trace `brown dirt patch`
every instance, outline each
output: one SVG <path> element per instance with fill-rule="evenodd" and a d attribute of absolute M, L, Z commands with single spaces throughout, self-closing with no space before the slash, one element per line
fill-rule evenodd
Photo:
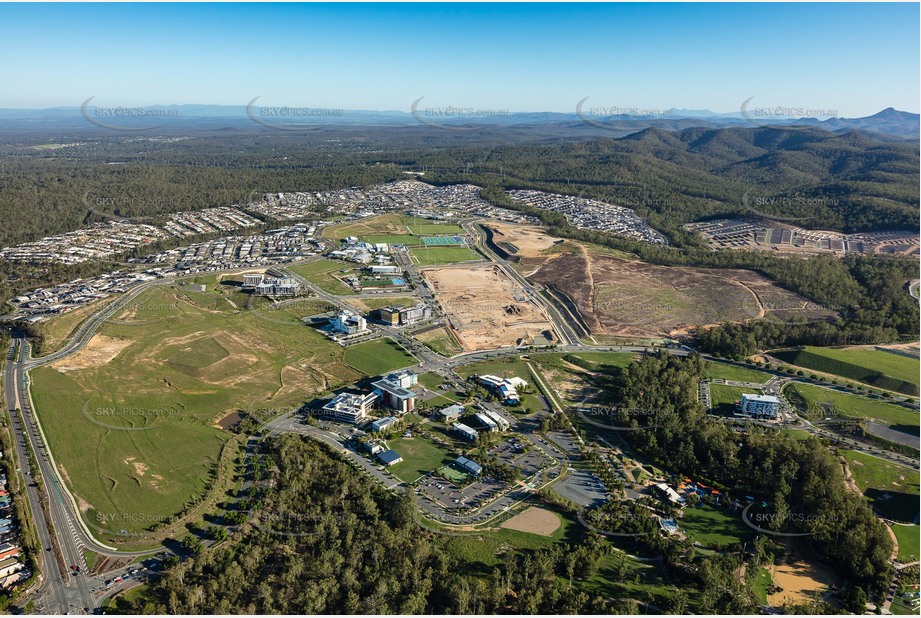
<path fill-rule="evenodd" d="M 148 467 L 146 464 L 136 461 L 134 457 L 130 457 L 124 460 L 124 464 L 130 465 L 134 468 L 135 474 L 142 477 L 147 473 Z"/>
<path fill-rule="evenodd" d="M 834 584 L 835 580 L 830 571 L 824 567 L 798 560 L 772 567 L 772 576 L 774 583 L 783 590 L 768 596 L 768 602 L 773 606 L 780 606 L 786 603 L 807 603 L 815 599 L 820 599 L 825 588 Z"/>
<path fill-rule="evenodd" d="M 66 357 L 51 364 L 52 367 L 64 373 L 71 371 L 101 367 L 107 364 L 133 342 L 129 340 L 98 335 L 93 336 L 86 346 L 76 354 Z"/>
<path fill-rule="evenodd" d="M 506 223 L 489 223 L 485 225 L 494 232 L 493 240 L 511 254 L 524 258 L 535 257 L 547 257 L 547 250 L 562 243 L 563 239 L 549 235 L 541 227 Z M 511 245 L 511 247 L 506 246 L 506 242 Z"/>
<path fill-rule="evenodd" d="M 531 301 L 520 287 L 512 281 L 497 267 L 490 265 L 427 269 L 421 272 L 437 295 L 439 301 L 447 314 L 450 326 L 465 350 L 480 350 L 542 341 L 547 333 L 552 333 L 552 325 L 539 307 Z"/>
<path fill-rule="evenodd" d="M 525 532 L 536 534 L 542 536 L 550 536 L 560 527 L 561 523 L 559 517 L 553 512 L 537 507 L 530 507 L 523 512 L 500 524 L 500 527 Z"/>
<path fill-rule="evenodd" d="M 635 337 L 677 336 L 691 328 L 724 322 L 763 319 L 795 320 L 819 318 L 834 315 L 831 311 L 815 306 L 805 299 L 776 285 L 764 277 L 750 271 L 734 269 L 710 269 L 660 266 L 616 257 L 569 254 L 550 259 L 532 278 L 535 282 L 554 287 L 572 300 L 587 326 L 596 334 Z"/>

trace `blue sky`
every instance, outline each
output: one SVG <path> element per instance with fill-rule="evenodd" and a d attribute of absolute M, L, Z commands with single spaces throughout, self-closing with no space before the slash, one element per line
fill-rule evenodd
<path fill-rule="evenodd" d="M 422 95 L 427 106 L 454 106 L 496 110 L 573 112 L 579 100 L 590 97 L 585 106 L 655 109 L 684 108 L 736 113 L 743 101 L 754 95 L 753 105 L 835 110 L 841 116 L 865 116 L 889 106 L 919 112 L 919 6 L 915 4 L 591 4 L 575 5 L 537 4 L 253 4 L 0 5 L 0 81 L 0 108 L 78 106 L 92 95 L 94 105 L 209 104 L 244 104 L 259 95 L 258 104 L 405 111 Z"/>

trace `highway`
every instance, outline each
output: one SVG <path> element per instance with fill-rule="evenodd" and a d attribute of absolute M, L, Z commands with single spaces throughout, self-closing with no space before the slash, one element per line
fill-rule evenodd
<path fill-rule="evenodd" d="M 561 314 L 554 304 L 546 300 L 541 293 L 542 289 L 531 284 L 507 262 L 501 259 L 488 248 L 484 237 L 485 233 L 478 225 L 480 219 L 462 222 L 463 227 L 468 233 L 476 237 L 478 249 L 494 264 L 500 268 L 511 280 L 519 284 L 522 288 L 545 313 L 553 325 L 558 335 L 566 345 L 579 345 L 581 341 L 577 332 Z"/>
<path fill-rule="evenodd" d="M 148 555 L 154 552 L 123 552 L 97 541 L 90 533 L 77 511 L 76 504 L 69 491 L 62 483 L 38 419 L 33 411 L 28 390 L 27 377 L 29 344 L 23 337 L 15 336 L 7 356 L 5 370 L 5 408 L 9 416 L 17 460 L 26 482 L 26 493 L 41 546 L 38 550 L 42 577 L 33 596 L 38 604 L 51 613 L 83 613 L 97 608 L 92 589 L 104 575 L 92 576 L 88 574 L 83 551 L 89 550 L 101 555 L 133 558 Z M 67 347 L 75 351 L 84 345 L 103 321 L 91 318 L 78 332 Z M 42 483 L 46 496 L 46 508 L 42 508 L 36 480 Z M 34 453 L 37 469 L 31 469 L 27 453 L 29 449 Z M 93 318 L 110 315 L 118 308 L 107 307 Z M 123 296 L 118 302 L 127 303 L 132 297 Z M 72 566 L 79 567 L 80 573 L 73 573 Z"/>
<path fill-rule="evenodd" d="M 9 416 L 17 457 L 26 485 L 26 492 L 41 547 L 37 548 L 43 575 L 36 596 L 49 596 L 52 603 L 44 603 L 54 614 L 83 613 L 95 607 L 85 576 L 71 574 L 71 565 L 78 566 L 84 571 L 86 567 L 77 532 L 67 512 L 65 501 L 60 491 L 56 474 L 52 472 L 47 450 L 40 438 L 40 433 L 24 391 L 24 361 L 27 356 L 27 343 L 24 339 L 15 338 L 7 359 L 5 376 L 6 382 L 5 407 Z M 47 494 L 48 511 L 42 508 L 36 481 L 40 478 Z M 38 469 L 30 469 L 27 449 L 32 448 Z M 21 411 L 22 421 L 16 411 L 18 407 Z M 61 569 L 58 558 L 65 564 Z"/>
<path fill-rule="evenodd" d="M 153 554 L 161 548 L 145 552 L 122 552 L 95 539 L 80 516 L 75 500 L 61 481 L 52 453 L 48 449 L 41 425 L 33 410 L 28 390 L 28 370 L 54 362 L 79 351 L 91 340 L 102 324 L 147 290 L 155 286 L 174 284 L 175 280 L 170 278 L 140 284 L 113 301 L 107 302 L 78 328 L 63 348 L 44 357 L 30 359 L 28 342 L 21 336 L 15 336 L 6 360 L 4 404 L 9 416 L 15 451 L 25 483 L 25 494 L 31 509 L 41 547 L 39 559 L 42 573 L 32 597 L 43 611 L 60 614 L 92 611 L 105 598 L 128 584 L 107 588 L 101 583 L 116 576 L 109 573 L 91 576 L 86 573 L 83 551 L 88 550 L 106 556 L 131 558 Z M 547 350 L 562 353 L 593 351 L 643 353 L 651 348 L 642 346 L 586 345 L 554 304 L 510 265 L 497 257 L 485 245 L 483 233 L 474 220 L 465 220 L 464 229 L 478 239 L 478 247 L 489 260 L 520 286 L 548 316 L 561 342 Z M 526 485 L 518 487 L 474 513 L 450 514 L 426 500 L 419 500 L 420 509 L 431 517 L 447 523 L 465 524 L 486 522 L 532 494 L 538 486 L 561 472 L 566 459 L 520 424 L 518 428 L 526 439 L 553 459 L 553 465 L 532 477 Z M 522 347 L 508 347 L 470 352 L 447 358 L 406 336 L 407 327 L 374 326 L 376 330 L 400 343 L 419 360 L 418 371 L 431 371 L 449 374 L 458 366 L 494 358 L 527 354 L 541 349 Z M 347 448 L 341 435 L 302 423 L 290 414 L 269 421 L 265 427 L 268 435 L 284 432 L 296 432 L 322 440 L 347 456 L 369 475 L 389 489 L 395 489 L 402 484 L 366 458 Z M 885 459 L 918 467 L 917 462 L 907 457 L 858 443 L 798 418 L 800 427 L 814 434 L 834 439 Z M 341 297 L 326 292 L 297 274 L 286 271 L 314 295 L 340 308 L 351 308 L 346 300 L 362 296 Z M 406 256 L 399 257 L 419 295 L 428 299 L 435 298 Z M 47 508 L 43 510 L 34 477 L 42 481 L 47 495 Z M 778 392 L 784 382 L 807 380 L 774 378 L 770 383 Z M 685 356 L 693 351 L 688 348 L 668 348 L 668 354 Z M 431 319 L 413 324 L 411 329 L 444 319 L 437 315 Z M 30 469 L 28 455 L 29 448 L 35 453 L 36 470 Z M 71 565 L 78 566 L 83 573 L 71 574 Z"/>
<path fill-rule="evenodd" d="M 100 326 L 113 315 L 122 309 L 132 300 L 150 288 L 160 285 L 168 285 L 174 283 L 174 279 L 162 279 L 144 283 L 134 287 L 115 300 L 105 303 L 102 309 L 83 322 L 65 346 L 53 353 L 39 358 L 25 360 L 25 368 L 29 369 L 54 362 L 75 353 L 84 347 L 95 334 Z"/>

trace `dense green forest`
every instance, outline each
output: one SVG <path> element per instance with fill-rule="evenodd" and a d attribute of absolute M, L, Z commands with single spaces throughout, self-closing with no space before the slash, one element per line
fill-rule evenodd
<path fill-rule="evenodd" d="M 499 146 L 489 149 L 446 150 L 425 159 L 435 169 L 426 179 L 436 182 L 467 182 L 511 188 L 532 188 L 598 199 L 633 208 L 678 246 L 699 246 L 699 237 L 681 228 L 684 223 L 721 216 L 758 214 L 746 207 L 743 197 L 752 205 L 760 198 L 776 197 L 775 206 L 764 205 L 759 214 L 790 220 L 808 228 L 853 231 L 894 228 L 917 229 L 919 220 L 918 150 L 916 145 L 882 143 L 859 133 L 837 135 L 819 130 L 790 131 L 775 128 L 691 129 L 670 133 L 653 128 L 619 139 L 563 144 Z"/>
<path fill-rule="evenodd" d="M 687 129 L 672 133 L 653 128 L 618 139 L 583 141 L 530 137 L 531 143 L 512 143 L 525 138 L 515 133 L 451 134 L 419 128 L 325 130 L 294 135 L 222 133 L 197 133 L 176 137 L 131 136 L 127 137 L 44 138 L 31 134 L 13 135 L 0 149 L 0 247 L 76 229 L 98 218 L 85 204 L 99 198 L 116 199 L 112 214 L 123 217 L 148 217 L 170 212 L 241 203 L 257 192 L 320 190 L 369 185 L 402 177 L 402 170 L 426 170 L 425 180 L 440 183 L 500 184 L 506 188 L 534 188 L 597 198 L 632 207 L 679 245 L 696 245 L 697 237 L 680 228 L 685 222 L 723 215 L 752 215 L 743 203 L 743 195 L 792 198 L 766 215 L 801 218 L 800 225 L 847 231 L 918 227 L 918 148 L 912 144 L 880 142 L 859 133 L 838 135 L 820 130 L 742 129 Z"/>
<path fill-rule="evenodd" d="M 140 596 L 118 600 L 114 608 L 124 613 L 284 613 L 291 614 L 476 613 L 638 613 L 645 602 L 655 612 L 754 613 L 758 605 L 749 579 L 736 577 L 743 564 L 753 571 L 793 548 L 760 534 L 745 552 L 738 544 L 721 553 L 699 552 L 690 541 L 664 538 L 642 501 L 612 501 L 585 516 L 623 523 L 636 536 L 620 538 L 621 548 L 580 526 L 565 539 L 542 549 L 520 549 L 504 544 L 491 567 L 456 552 L 450 541 L 454 539 L 415 524 L 413 494 L 390 493 L 356 471 L 322 445 L 299 436 L 285 435 L 263 443 L 265 475 L 236 507 L 250 511 L 250 521 L 218 548 L 206 548 L 192 539 L 182 543 L 188 557 L 175 563 Z M 700 357 L 681 358 L 646 356 L 612 376 L 623 410 L 657 410 L 651 417 L 633 414 L 628 421 L 654 424 L 648 431 L 628 432 L 635 448 L 675 476 L 688 474 L 737 496 L 750 493 L 770 503 L 778 531 L 812 533 L 794 542 L 832 565 L 847 582 L 840 599 L 855 612 L 870 596 L 885 590 L 890 572 L 888 558 L 893 542 L 862 498 L 846 491 L 840 467 L 826 448 L 754 429 L 741 434 L 707 418 L 694 393 L 703 369 Z M 629 578 L 622 550 L 643 556 L 658 556 L 674 588 L 664 597 L 623 594 L 622 590 L 589 587 L 603 560 Z M 243 511 L 233 511 L 226 519 L 243 523 Z"/>
<path fill-rule="evenodd" d="M 862 496 L 847 491 L 840 466 L 831 453 L 812 438 L 806 441 L 753 429 L 740 433 L 725 425 L 708 418 L 696 395 L 698 382 L 703 376 L 703 361 L 696 355 L 682 358 L 666 355 L 646 356 L 622 370 L 618 378 L 617 399 L 621 404 L 623 414 L 631 410 L 651 411 L 649 415 L 635 414 L 619 419 L 624 424 L 650 427 L 647 431 L 626 432 L 633 446 L 658 465 L 675 474 L 688 474 L 721 488 L 729 488 L 736 494 L 743 492 L 767 501 L 773 511 L 771 523 L 779 522 L 776 531 L 786 533 L 810 533 L 805 542 L 846 579 L 850 587 L 847 597 L 854 603 L 852 610 L 863 611 L 860 600 L 883 593 L 888 587 L 891 571 L 889 561 L 893 543 L 885 527 L 876 517 Z"/>
<path fill-rule="evenodd" d="M 286 435 L 266 445 L 276 473 L 274 490 L 264 497 L 258 526 L 250 524 L 232 542 L 217 549 L 204 549 L 193 543 L 186 543 L 196 554 L 171 568 L 135 606 L 122 601 L 117 609 L 127 612 L 186 614 L 367 614 L 608 613 L 619 609 L 600 596 L 582 591 L 577 582 L 593 576 L 599 561 L 609 549 L 600 537 L 587 537 L 575 546 L 560 544 L 548 549 L 524 552 L 508 548 L 495 568 L 461 560 L 445 549 L 446 537 L 420 529 L 413 519 L 413 494 L 395 495 L 364 477 L 322 446 L 305 438 Z"/>

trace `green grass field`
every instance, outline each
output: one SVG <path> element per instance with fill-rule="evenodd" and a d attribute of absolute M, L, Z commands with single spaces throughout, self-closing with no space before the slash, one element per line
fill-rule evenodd
<path fill-rule="evenodd" d="M 890 606 L 890 610 L 893 615 L 918 615 L 918 609 L 912 608 L 900 598 L 896 597 Z"/>
<path fill-rule="evenodd" d="M 470 476 L 466 473 L 461 471 L 456 467 L 445 465 L 438 468 L 437 473 L 442 477 L 452 482 L 457 483 L 465 481 Z"/>
<path fill-rule="evenodd" d="M 582 536 L 582 527 L 575 518 L 552 506 L 541 504 L 535 506 L 554 512 L 560 519 L 561 525 L 549 536 L 543 536 L 531 533 L 501 528 L 445 539 L 445 547 L 466 564 L 461 567 L 485 575 L 491 575 L 492 569 L 500 563 L 506 547 L 510 546 L 522 550 L 546 548 L 561 542 L 576 543 Z M 510 513 L 507 519 L 512 517 L 515 513 Z M 521 510 L 528 507 L 526 503 Z"/>
<path fill-rule="evenodd" d="M 899 549 L 897 560 L 903 563 L 915 562 L 919 560 L 919 545 L 921 545 L 921 534 L 918 533 L 921 529 L 918 525 L 893 525 L 892 529 L 898 541 Z"/>
<path fill-rule="evenodd" d="M 41 346 L 33 346 L 33 355 L 38 356 L 43 356 L 59 350 L 67 341 L 75 329 L 89 316 L 99 310 L 102 306 L 116 301 L 119 295 L 113 296 L 73 310 L 65 314 L 58 316 L 38 325 L 38 330 L 42 337 Z"/>
<path fill-rule="evenodd" d="M 465 232 L 460 226 L 453 224 L 438 223 L 422 222 L 424 221 L 416 218 L 414 223 L 411 217 L 404 217 L 403 222 L 415 235 L 428 236 L 453 235 L 461 235 Z"/>
<path fill-rule="evenodd" d="M 882 389 L 890 390 L 917 397 L 919 393 L 919 373 L 921 373 L 921 363 L 917 357 L 912 358 L 891 352 L 867 348 L 833 348 L 805 347 L 804 349 L 777 352 L 772 354 L 787 363 L 855 380 Z"/>
<path fill-rule="evenodd" d="M 612 368 L 624 368 L 630 365 L 637 356 L 633 353 L 623 352 L 586 352 L 565 354 L 553 353 L 541 353 L 532 355 L 534 361 L 544 367 L 557 367 L 567 362 L 590 371 L 608 371 Z"/>
<path fill-rule="evenodd" d="M 450 223 L 436 223 L 428 220 L 395 213 L 392 213 L 351 222 L 326 228 L 323 233 L 324 237 L 336 240 L 340 240 L 350 236 L 355 236 L 365 242 L 395 244 L 403 244 L 410 247 L 422 245 L 421 236 L 442 235 L 458 235 L 463 234 L 463 230 L 460 226 Z"/>
<path fill-rule="evenodd" d="M 675 592 L 658 563 L 643 562 L 618 550 L 614 550 L 600 561 L 596 574 L 582 585 L 589 591 L 609 597 L 644 600 L 647 594 L 652 596 L 652 602 L 661 607 L 668 607 L 669 600 Z M 695 595 L 690 594 L 689 610 L 696 604 Z"/>
<path fill-rule="evenodd" d="M 341 271 L 346 270 L 351 274 L 355 269 L 339 262 L 321 260 L 299 265 L 291 266 L 290 270 L 315 284 L 324 291 L 336 295 L 350 295 L 355 293 L 352 289 L 335 276 L 342 274 Z"/>
<path fill-rule="evenodd" d="M 756 573 L 752 581 L 752 588 L 762 605 L 768 605 L 767 595 L 767 591 L 772 582 L 772 578 L 768 569 L 761 567 L 757 567 Z"/>
<path fill-rule="evenodd" d="M 784 390 L 792 389 L 806 400 L 807 413 L 823 419 L 825 412 L 831 409 L 840 416 L 856 419 L 872 420 L 903 431 L 917 433 L 919 422 L 919 414 L 901 406 L 857 395 L 850 394 L 807 384 L 791 383 Z"/>
<path fill-rule="evenodd" d="M 700 543 L 706 547 L 717 549 L 736 543 L 742 542 L 752 536 L 753 531 L 742 522 L 741 516 L 725 513 L 709 505 L 701 505 L 684 509 L 684 515 L 678 522 L 681 529 L 686 532 L 689 539 Z"/>
<path fill-rule="evenodd" d="M 468 247 L 460 246 L 425 246 L 423 247 L 414 247 L 409 250 L 409 254 L 414 264 L 421 266 L 435 266 L 475 260 L 479 260 L 484 259 L 478 253 Z"/>
<path fill-rule="evenodd" d="M 807 440 L 811 437 L 810 433 L 804 430 L 800 429 L 784 429 L 783 431 L 795 439 L 801 441 Z"/>
<path fill-rule="evenodd" d="M 405 234 L 371 234 L 360 236 L 361 240 L 370 243 L 383 243 L 391 245 L 396 245 L 401 244 L 410 247 L 422 246 L 421 237 Z"/>
<path fill-rule="evenodd" d="M 400 438 L 388 440 L 387 445 L 403 457 L 403 461 L 390 467 L 390 471 L 403 481 L 409 483 L 413 482 L 422 476 L 454 460 L 456 456 L 452 457 L 442 446 L 423 436 L 416 435 L 412 438 Z"/>
<path fill-rule="evenodd" d="M 891 463 L 870 455 L 851 450 L 844 450 L 840 452 L 846 459 L 854 481 L 874 507 L 885 517 L 904 522 L 913 522 L 919 511 L 919 478 L 917 472 L 906 467 Z"/>
<path fill-rule="evenodd" d="M 65 480 L 77 497 L 88 521 L 100 529 L 138 533 L 177 514 L 208 491 L 210 470 L 229 434 L 216 427 L 217 420 L 237 411 L 252 410 L 261 417 L 273 416 L 363 376 L 342 362 L 343 349 L 299 322 L 298 316 L 279 309 L 268 319 L 257 311 L 234 309 L 226 300 L 235 288 L 216 284 L 214 278 L 204 278 L 209 291 L 197 294 L 181 286 L 154 287 L 104 325 L 84 352 L 31 372 L 32 392 L 38 414 Z"/>
<path fill-rule="evenodd" d="M 762 384 L 771 378 L 771 374 L 753 369 L 738 366 L 725 363 L 713 362 L 706 362 L 705 367 L 705 377 L 711 378 L 723 379 L 733 381 L 748 382 Z"/>
<path fill-rule="evenodd" d="M 731 415 L 736 409 L 736 404 L 740 401 L 743 394 L 763 394 L 759 389 L 729 386 L 721 384 L 710 384 L 711 403 L 713 408 L 713 412 L 717 414 L 727 414 Z"/>
<path fill-rule="evenodd" d="M 394 370 L 416 364 L 416 359 L 405 351 L 395 342 L 389 339 L 380 339 L 347 347 L 344 356 L 344 362 L 354 368 L 370 376 L 381 375 Z"/>
<path fill-rule="evenodd" d="M 446 382 L 446 378 L 434 372 L 427 372 L 418 376 L 418 382 L 429 389 L 436 391 L 439 389 L 440 385 Z"/>
<path fill-rule="evenodd" d="M 453 335 L 444 326 L 436 329 L 426 331 L 422 333 L 411 335 L 416 339 L 426 345 L 434 351 L 446 357 L 450 357 L 463 352 L 463 348 L 459 345 Z"/>
<path fill-rule="evenodd" d="M 331 239 L 340 240 L 350 236 L 358 236 L 391 232 L 401 234 L 408 232 L 401 222 L 401 214 L 392 213 L 376 216 L 326 227 L 323 231 L 323 237 Z"/>
<path fill-rule="evenodd" d="M 456 368 L 456 373 L 465 378 L 474 374 L 490 374 L 506 378 L 517 376 L 531 382 L 530 373 L 524 362 L 515 357 L 506 357 L 477 362 L 469 364 Z"/>

